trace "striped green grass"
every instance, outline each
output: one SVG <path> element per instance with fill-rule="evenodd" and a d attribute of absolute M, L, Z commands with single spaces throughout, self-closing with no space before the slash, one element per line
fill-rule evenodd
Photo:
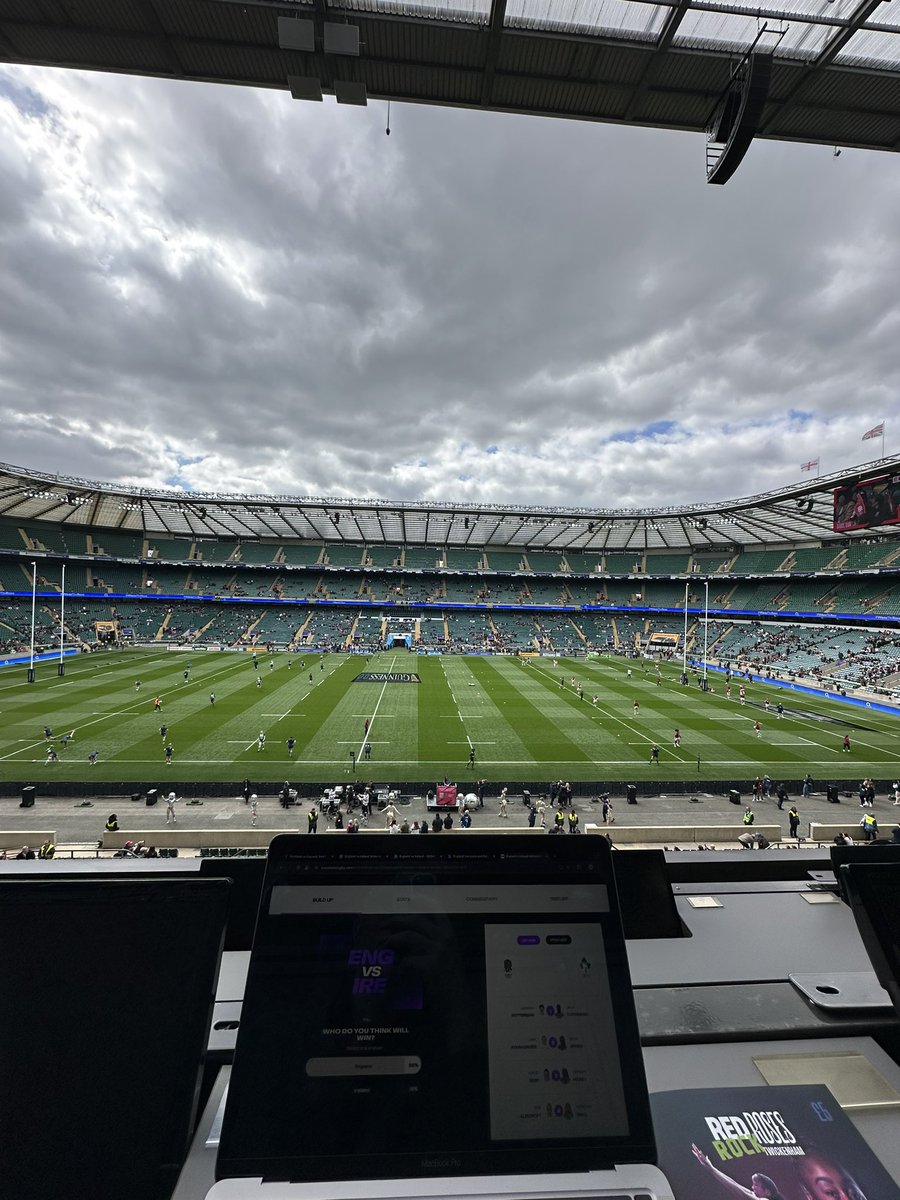
<path fill-rule="evenodd" d="M 37 665 L 37 681 L 30 685 L 22 666 L 0 671 L 0 782 L 115 782 L 230 783 L 247 776 L 260 781 L 328 781 L 355 772 L 369 780 L 395 783 L 471 777 L 513 783 L 562 777 L 573 781 L 740 780 L 767 772 L 774 778 L 799 779 L 808 769 L 816 779 L 893 778 L 900 769 L 897 716 L 759 683 L 748 685 L 746 706 L 725 699 L 722 677 L 712 675 L 713 693 L 681 685 L 679 664 L 662 667 L 662 685 L 655 683 L 655 668 L 615 658 L 572 660 L 418 656 L 402 650 L 362 656 L 274 655 L 260 654 L 256 671 L 250 654 L 159 651 L 119 651 L 67 660 L 64 678 L 57 675 L 55 663 Z M 352 682 L 363 671 L 418 673 L 420 683 Z M 166 767 L 159 727 L 164 720 L 174 749 L 173 766 Z M 47 763 L 44 725 L 51 726 L 61 761 Z M 784 720 L 763 709 L 765 699 L 786 705 Z M 63 752 L 60 735 L 74 729 L 76 737 Z M 650 764 L 650 746 L 660 746 L 659 765 Z M 851 734 L 851 753 L 841 751 L 844 732 Z M 287 737 L 298 741 L 293 758 L 288 758 Z M 256 749 L 259 730 L 266 732 L 265 750 Z M 680 750 L 672 744 L 676 726 L 683 736 Z M 363 762 L 364 742 L 371 743 L 371 760 Z M 156 694 L 162 698 L 162 714 L 152 710 Z M 754 736 L 753 721 L 762 721 L 762 738 Z M 97 766 L 87 763 L 90 750 L 98 750 Z M 475 770 L 469 768 L 470 747 L 476 751 Z M 182 681 L 187 661 L 191 662 L 190 681 Z"/>

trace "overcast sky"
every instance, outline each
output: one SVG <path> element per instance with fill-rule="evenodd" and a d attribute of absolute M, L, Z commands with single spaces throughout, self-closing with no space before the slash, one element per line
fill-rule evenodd
<path fill-rule="evenodd" d="M 861 441 L 864 431 L 885 420 L 887 455 L 900 451 L 900 156 L 758 141 L 726 187 L 706 185 L 702 136 L 415 106 L 393 106 L 390 138 L 381 102 L 361 108 L 295 102 L 285 93 L 97 74 L 4 67 L 0 75 L 0 459 L 16 466 L 152 487 L 444 501 L 625 506 L 727 500 L 811 479 L 799 465 L 819 457 L 823 474 L 880 457 L 881 440 Z"/>

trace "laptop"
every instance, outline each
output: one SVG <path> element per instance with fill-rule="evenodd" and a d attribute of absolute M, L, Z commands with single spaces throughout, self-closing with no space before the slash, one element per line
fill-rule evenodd
<path fill-rule="evenodd" d="M 670 1187 L 657 1167 L 648 1095 L 608 841 L 599 837 L 517 837 L 462 833 L 445 835 L 278 836 L 271 844 L 222 1128 L 211 1200 L 290 1200 L 466 1196 L 637 1196 L 672 1200 Z"/>
<path fill-rule="evenodd" d="M 97 879 L 29 878 L 0 879 L 0 1169 L 0 1193 L 18 1200 L 46 1200 L 47 1196 L 126 1197 L 130 1200 L 157 1200 L 170 1195 L 187 1152 L 195 1120 L 231 887 L 229 881 L 185 878 Z"/>

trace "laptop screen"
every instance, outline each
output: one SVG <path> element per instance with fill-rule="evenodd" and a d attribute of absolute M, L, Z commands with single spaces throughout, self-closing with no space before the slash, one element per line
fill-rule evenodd
<path fill-rule="evenodd" d="M 280 837 L 271 846 L 219 1151 L 217 1174 L 301 1180 L 579 1170 L 653 1159 L 648 1105 L 625 951 L 605 838 L 521 838 L 470 834 L 459 836 Z"/>

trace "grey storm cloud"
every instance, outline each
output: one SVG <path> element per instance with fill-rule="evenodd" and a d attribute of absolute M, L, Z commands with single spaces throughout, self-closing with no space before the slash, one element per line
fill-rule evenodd
<path fill-rule="evenodd" d="M 810 456 L 832 471 L 870 457 L 859 439 L 868 425 L 897 416 L 900 234 L 895 221 L 900 182 L 894 157 L 759 142 L 726 189 L 704 184 L 702 139 L 673 133 L 408 106 L 394 110 L 391 139 L 384 138 L 384 110 L 298 104 L 283 93 L 8 67 L 0 75 L 0 401 L 6 462 L 105 480 L 204 489 L 542 504 L 637 505 L 731 498 L 790 483 Z"/>

